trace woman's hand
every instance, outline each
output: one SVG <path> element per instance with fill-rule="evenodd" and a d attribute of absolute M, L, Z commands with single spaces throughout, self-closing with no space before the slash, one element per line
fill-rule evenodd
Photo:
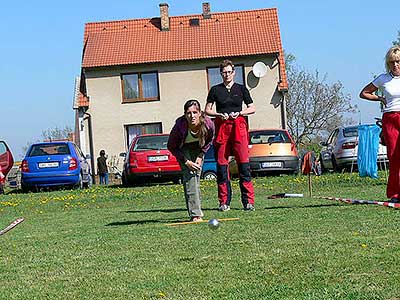
<path fill-rule="evenodd" d="M 197 159 L 196 162 L 193 162 L 189 160 L 188 159 L 185 163 L 185 164 L 190 170 L 195 171 L 200 171 L 201 169 L 201 164 L 197 164 Z"/>
<path fill-rule="evenodd" d="M 229 115 L 226 113 L 218 113 L 218 117 L 219 117 L 224 120 L 225 120 L 229 119 Z"/>

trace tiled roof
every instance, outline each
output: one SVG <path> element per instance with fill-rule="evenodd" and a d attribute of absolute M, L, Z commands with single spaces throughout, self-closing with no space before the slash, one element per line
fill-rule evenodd
<path fill-rule="evenodd" d="M 242 56 L 268 54 L 279 54 L 281 78 L 280 89 L 287 89 L 287 81 L 277 13 L 275 8 L 266 9 L 219 13 L 212 13 L 212 18 L 204 19 L 202 15 L 170 16 L 170 31 L 160 31 L 160 18 L 125 20 L 106 22 L 87 23 L 85 27 L 84 40 L 84 50 L 82 64 L 83 68 L 163 62 Z M 199 26 L 189 26 L 190 19 L 199 19 Z"/>

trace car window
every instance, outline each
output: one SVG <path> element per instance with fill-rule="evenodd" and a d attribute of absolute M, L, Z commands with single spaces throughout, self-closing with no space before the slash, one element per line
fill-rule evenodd
<path fill-rule="evenodd" d="M 167 150 L 168 136 L 143 136 L 138 138 L 136 143 L 135 144 L 133 151 L 157 150 Z"/>
<path fill-rule="evenodd" d="M 270 130 L 272 131 L 263 131 L 251 132 L 250 135 L 250 144 L 259 144 L 278 143 L 290 143 L 290 139 L 286 132 L 284 131 Z"/>
<path fill-rule="evenodd" d="M 357 137 L 358 135 L 358 127 L 351 127 L 347 128 L 344 128 L 343 131 L 343 136 L 346 137 Z"/>
<path fill-rule="evenodd" d="M 327 141 L 327 144 L 333 144 L 336 140 L 338 133 L 339 132 L 338 129 L 335 129 L 330 135 Z"/>
<path fill-rule="evenodd" d="M 28 156 L 32 157 L 33 156 L 54 155 L 68 155 L 71 153 L 67 144 L 40 144 L 38 145 L 33 145 L 28 155 Z"/>
<path fill-rule="evenodd" d="M 81 156 L 79 157 L 84 158 L 83 152 L 81 150 L 76 144 L 73 144 L 73 145 L 78 156 Z"/>
<path fill-rule="evenodd" d="M 7 148 L 5 144 L 3 143 L 5 142 L 0 142 L 0 155 L 5 153 L 7 152 Z"/>

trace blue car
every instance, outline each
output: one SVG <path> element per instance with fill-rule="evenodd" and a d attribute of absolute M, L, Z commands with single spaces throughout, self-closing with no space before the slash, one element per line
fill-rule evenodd
<path fill-rule="evenodd" d="M 46 142 L 42 143 L 36 143 L 30 146 L 24 159 L 21 164 L 21 189 L 26 192 L 30 190 L 43 187 L 66 186 L 80 188 L 88 187 L 91 183 L 91 172 L 89 163 L 87 159 L 80 149 L 72 142 Z"/>
<path fill-rule="evenodd" d="M 215 159 L 214 148 L 212 145 L 205 155 L 204 158 L 201 177 L 204 179 L 209 180 L 216 180 L 217 176 L 217 163 Z"/>

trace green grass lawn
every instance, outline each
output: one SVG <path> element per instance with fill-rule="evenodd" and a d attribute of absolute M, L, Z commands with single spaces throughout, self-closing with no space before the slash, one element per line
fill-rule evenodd
<path fill-rule="evenodd" d="M 169 184 L 126 188 L 116 187 L 96 187 L 80 191 L 59 191 L 23 194 L 11 193 L 0 197 L 0 227 L 2 228 L 19 216 L 25 217 L 26 221 L 0 238 L 0 299 L 236 299 L 369 299 L 400 299 L 399 254 L 400 210 L 374 205 L 354 205 L 309 197 L 307 176 L 258 177 L 254 180 L 256 195 L 256 212 L 241 211 L 238 182 L 234 181 L 234 198 L 231 211 L 223 213 L 217 211 L 216 183 L 202 181 L 203 207 L 206 218 L 240 218 L 239 220 L 222 222 L 218 230 L 210 230 L 206 223 L 170 227 L 165 224 L 188 220 L 182 186 Z M 385 200 L 385 181 L 383 172 L 380 179 L 361 178 L 356 174 L 329 174 L 312 178 L 313 195 L 376 200 Z M 305 198 L 266 199 L 270 194 L 283 193 L 304 193 Z"/>

